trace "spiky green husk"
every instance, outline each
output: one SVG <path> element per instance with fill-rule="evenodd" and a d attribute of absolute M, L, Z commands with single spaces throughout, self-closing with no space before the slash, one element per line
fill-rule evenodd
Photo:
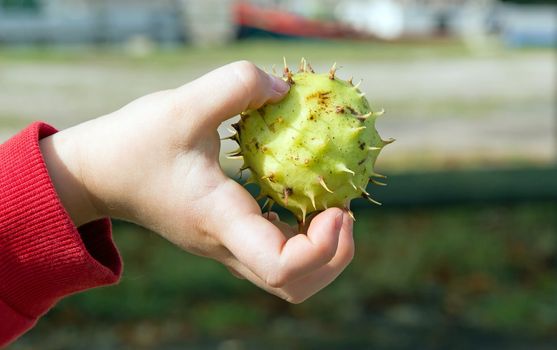
<path fill-rule="evenodd" d="M 293 74 L 285 66 L 285 79 L 291 83 L 290 93 L 279 103 L 266 105 L 256 110 L 250 110 L 241 114 L 241 119 L 234 127 L 238 133 L 235 137 L 241 148 L 234 156 L 243 156 L 244 162 L 242 169 L 251 169 L 250 182 L 258 183 L 261 189 L 260 197 L 266 197 L 293 212 L 299 222 L 303 222 L 308 213 L 334 207 L 349 208 L 350 200 L 361 196 L 375 202 L 366 191 L 366 187 L 371 178 L 379 175 L 374 172 L 375 161 L 382 148 L 392 140 L 383 141 L 375 128 L 375 120 L 382 112 L 373 112 L 363 93 L 349 81 L 340 80 L 335 75 L 335 65 L 328 74 L 315 74 L 304 61 L 300 72 Z"/>

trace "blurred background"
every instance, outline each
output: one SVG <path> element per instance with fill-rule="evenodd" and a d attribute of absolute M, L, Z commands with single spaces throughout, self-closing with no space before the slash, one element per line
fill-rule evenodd
<path fill-rule="evenodd" d="M 557 6 L 556 1 L 436 0 L 263 0 L 243 1 L 221 0 L 0 0 L 0 142 L 5 140 L 34 120 L 44 120 L 61 129 L 110 112 L 135 98 L 156 90 L 176 87 L 228 62 L 245 58 L 270 71 L 281 70 L 283 55 L 294 68 L 303 56 L 319 71 L 325 71 L 336 61 L 340 78 L 363 79 L 361 86 L 374 108 L 388 111 L 376 124 L 381 135 L 398 139 L 383 151 L 377 162 L 378 171 L 387 175 L 388 188 L 368 187 L 382 207 L 354 200 L 356 253 L 353 263 L 331 286 L 301 305 L 289 305 L 232 276 L 219 264 L 181 252 L 155 234 L 126 223 L 114 222 L 114 237 L 124 257 L 125 271 L 120 285 L 67 297 L 11 349 L 471 349 L 554 349 L 557 342 L 557 129 L 555 109 Z M 222 165 L 232 177 L 241 164 L 223 159 Z M 221 135 L 228 136 L 227 124 L 222 126 Z M 223 152 L 234 146 L 224 141 Z"/>

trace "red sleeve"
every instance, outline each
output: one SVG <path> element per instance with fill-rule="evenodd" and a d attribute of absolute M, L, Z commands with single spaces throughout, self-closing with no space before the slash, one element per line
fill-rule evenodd
<path fill-rule="evenodd" d="M 39 140 L 57 131 L 44 123 L 35 123 L 0 146 L 0 347 L 5 346 L 34 325 L 39 317 L 45 313 L 61 298 L 76 292 L 95 287 L 116 283 L 120 277 L 122 266 L 120 257 L 111 237 L 111 225 L 108 219 L 101 220 L 76 228 L 61 203 L 51 182 L 39 148 Z"/>

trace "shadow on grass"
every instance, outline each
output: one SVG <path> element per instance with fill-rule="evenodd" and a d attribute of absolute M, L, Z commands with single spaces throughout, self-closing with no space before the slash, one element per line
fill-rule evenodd
<path fill-rule="evenodd" d="M 557 327 L 557 224 L 555 203 L 522 203 L 447 207 L 357 210 L 355 232 L 357 254 L 352 264 L 333 284 L 302 305 L 290 305 L 251 286 L 248 282 L 236 279 L 217 263 L 182 252 L 156 235 L 138 227 L 119 222 L 114 225 L 114 236 L 125 260 L 125 272 L 120 285 L 91 291 L 66 298 L 42 320 L 38 326 L 14 345 L 12 349 L 98 349 L 156 348 L 163 349 L 205 348 L 242 349 L 274 348 L 365 349 L 463 348 L 549 349 L 557 340 L 554 335 Z"/>

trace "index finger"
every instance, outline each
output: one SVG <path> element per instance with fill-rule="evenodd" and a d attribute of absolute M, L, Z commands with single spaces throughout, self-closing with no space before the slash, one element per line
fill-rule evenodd
<path fill-rule="evenodd" d="M 334 256 L 337 249 L 344 212 L 337 208 L 332 208 L 317 215 L 310 224 L 307 234 L 298 234 L 289 239 L 273 224 L 261 216 L 261 212 L 254 199 L 238 184 L 231 180 L 219 189 L 220 201 L 213 205 L 211 215 L 220 215 L 210 219 L 221 241 L 238 260 L 271 287 L 279 288 L 291 281 L 302 277 L 328 263 Z"/>

